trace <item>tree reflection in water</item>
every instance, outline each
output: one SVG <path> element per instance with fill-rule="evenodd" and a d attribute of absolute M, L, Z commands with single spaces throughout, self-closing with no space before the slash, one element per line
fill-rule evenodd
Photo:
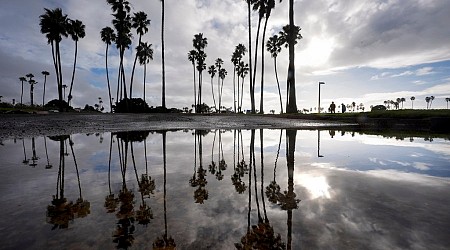
<path fill-rule="evenodd" d="M 206 176 L 206 171 L 203 167 L 203 154 L 202 141 L 202 137 L 208 134 L 210 132 L 207 130 L 194 130 L 195 142 L 195 147 L 194 168 L 194 172 L 193 177 L 188 181 L 192 187 L 198 187 L 194 192 L 194 199 L 196 203 L 203 204 L 208 198 L 208 192 L 206 188 L 207 183 Z M 198 171 L 197 169 L 197 152 L 198 150 L 199 162 Z"/>
<path fill-rule="evenodd" d="M 256 159 L 254 150 L 255 136 L 255 130 L 251 130 L 250 152 L 249 187 L 251 187 L 251 183 L 252 169 L 254 176 L 255 198 L 257 206 L 258 218 L 258 224 L 250 226 L 251 216 L 251 188 L 249 188 L 248 215 L 248 219 L 247 232 L 241 239 L 239 243 L 235 243 L 235 247 L 238 249 L 285 249 L 286 247 L 285 243 L 281 239 L 280 234 L 275 234 L 274 230 L 270 223 L 266 212 L 264 198 L 262 199 L 264 218 L 262 218 L 259 205 L 259 201 L 257 193 L 257 180 L 255 159 Z M 263 133 L 261 129 L 260 134 L 261 150 L 263 150 Z M 263 166 L 261 166 L 261 183 L 263 180 Z M 261 194 L 263 191 L 263 182 L 261 185 Z M 261 154 L 261 160 L 263 160 L 263 154 Z"/>
<path fill-rule="evenodd" d="M 242 179 L 246 173 L 247 175 L 249 170 L 246 162 L 245 162 L 243 150 L 243 146 L 242 131 L 240 130 L 235 130 L 234 133 L 234 144 L 233 151 L 234 165 L 233 163 L 234 168 L 234 172 L 232 176 L 231 175 L 231 179 L 236 191 L 240 194 L 244 193 L 245 192 L 247 188 L 244 181 Z M 237 158 L 236 155 L 236 151 L 237 153 Z M 237 160 L 237 165 L 236 162 L 236 158 Z M 236 136 L 237 134 L 237 138 L 236 140 Z"/>
<path fill-rule="evenodd" d="M 53 225 L 52 230 L 59 228 L 60 229 L 68 228 L 70 220 L 71 222 L 75 218 L 82 218 L 90 214 L 90 203 L 82 198 L 81 188 L 81 184 L 78 171 L 78 167 L 73 148 L 74 143 L 70 137 L 66 135 L 61 136 L 48 137 L 54 141 L 59 141 L 60 147 L 59 154 L 60 158 L 59 165 L 57 182 L 56 195 L 53 195 L 52 205 L 47 206 L 47 222 Z M 68 202 L 64 195 L 64 186 L 65 164 L 65 150 L 67 153 L 67 148 L 65 148 L 65 144 L 66 140 L 69 140 L 77 175 L 79 192 L 79 197 L 75 204 L 71 201 Z"/>

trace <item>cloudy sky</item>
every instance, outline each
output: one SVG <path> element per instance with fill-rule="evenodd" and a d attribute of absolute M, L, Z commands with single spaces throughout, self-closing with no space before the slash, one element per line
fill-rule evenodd
<path fill-rule="evenodd" d="M 446 0 L 350 0 L 346 1 L 326 0 L 297 0 L 295 4 L 295 23 L 301 27 L 303 38 L 296 47 L 296 70 L 297 104 L 299 109 L 317 107 L 318 81 L 324 81 L 321 91 L 322 103 L 326 107 L 333 101 L 340 103 L 362 103 L 367 107 L 400 97 L 406 98 L 405 107 L 411 107 L 410 97 L 415 96 L 414 108 L 426 108 L 425 97 L 435 95 L 434 108 L 446 108 L 445 98 L 450 96 L 450 14 L 450 2 Z M 3 101 L 20 100 L 21 84 L 18 78 L 32 72 L 39 83 L 35 89 L 35 102 L 42 104 L 43 69 L 50 72 L 46 96 L 47 101 L 57 97 L 56 82 L 51 56 L 51 49 L 44 35 L 40 33 L 39 16 L 44 13 L 44 8 L 62 8 L 69 18 L 81 20 L 86 26 L 86 37 L 79 42 L 79 54 L 73 94 L 73 105 L 79 107 L 89 104 L 94 105 L 101 96 L 107 105 L 108 96 L 105 72 L 105 45 L 100 38 L 100 30 L 106 26 L 111 26 L 112 13 L 105 0 L 2 0 L 0 12 L 0 93 Z M 201 31 L 208 40 L 207 53 L 207 65 L 211 65 L 218 56 L 224 60 L 228 75 L 225 80 L 223 103 L 230 108 L 233 104 L 231 55 L 238 42 L 247 45 L 247 12 L 245 0 L 172 0 L 166 2 L 166 58 L 167 106 L 181 108 L 193 104 L 193 81 L 192 65 L 187 59 L 187 52 L 192 49 L 192 37 Z M 161 6 L 160 1 L 130 0 L 132 12 L 145 11 L 151 20 L 149 31 L 142 39 L 154 45 L 154 60 L 147 66 L 146 101 L 152 106 L 161 105 Z M 273 66 L 273 59 L 266 53 L 264 102 L 266 112 L 272 109 L 279 110 L 279 103 Z M 268 23 L 267 37 L 278 32 L 288 21 L 288 0 L 277 4 Z M 70 38 L 62 41 L 62 57 L 65 84 L 70 84 L 71 71 L 74 53 L 74 43 Z M 285 86 L 288 58 L 288 54 L 285 48 L 278 57 L 278 67 L 281 86 Z M 140 98 L 143 94 L 143 69 L 139 66 L 136 71 L 133 93 Z M 110 70 L 114 84 L 118 63 L 118 53 L 113 49 L 109 52 Z M 206 103 L 212 105 L 210 79 L 205 71 L 203 96 Z M 130 76 L 134 55 L 134 49 L 126 54 L 127 77 Z M 245 86 L 244 109 L 250 108 L 247 82 Z M 24 102 L 30 102 L 28 84 L 24 91 Z M 253 31 L 256 31 L 257 14 L 253 13 Z M 256 88 L 256 99 L 259 108 L 259 88 Z M 133 48 L 137 42 L 138 37 L 135 33 Z M 285 103 L 286 88 L 282 88 Z"/>

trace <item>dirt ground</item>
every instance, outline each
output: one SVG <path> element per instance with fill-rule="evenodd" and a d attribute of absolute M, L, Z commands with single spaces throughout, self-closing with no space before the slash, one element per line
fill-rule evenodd
<path fill-rule="evenodd" d="M 300 119 L 293 119 L 281 118 L 269 115 L 242 115 L 230 114 L 222 115 L 212 114 L 208 115 L 186 114 L 103 114 L 52 113 L 48 114 L 4 114 L 0 115 L 0 139 L 37 136 L 40 135 L 56 135 L 80 133 L 110 132 L 144 130 L 200 129 L 241 129 L 264 128 L 270 129 L 285 128 L 298 128 L 307 129 L 348 126 L 348 124 L 326 121 L 316 121 Z"/>

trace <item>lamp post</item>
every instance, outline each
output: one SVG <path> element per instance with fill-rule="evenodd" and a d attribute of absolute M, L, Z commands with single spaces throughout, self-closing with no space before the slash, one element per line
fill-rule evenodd
<path fill-rule="evenodd" d="M 322 82 L 319 82 L 318 89 L 319 93 L 318 91 L 318 113 L 320 113 L 320 93 L 321 85 L 326 83 Z"/>

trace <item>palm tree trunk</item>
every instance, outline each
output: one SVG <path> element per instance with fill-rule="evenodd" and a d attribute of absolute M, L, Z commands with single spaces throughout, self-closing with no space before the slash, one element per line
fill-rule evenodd
<path fill-rule="evenodd" d="M 242 76 L 241 89 L 241 98 L 240 109 L 242 112 L 243 98 L 244 90 L 243 92 L 244 82 L 245 78 L 243 77 Z"/>
<path fill-rule="evenodd" d="M 45 97 L 46 83 L 46 75 L 44 75 L 44 79 L 43 90 L 43 99 L 42 106 L 44 106 L 45 102 Z"/>
<path fill-rule="evenodd" d="M 78 183 L 79 191 L 79 198 L 82 199 L 81 183 L 80 180 L 79 174 L 78 167 L 76 159 L 74 152 L 73 145 L 74 144 L 72 140 L 70 139 L 69 138 L 69 143 L 71 150 L 71 151 L 73 158 L 76 170 Z"/>
<path fill-rule="evenodd" d="M 20 82 L 22 82 L 21 93 L 21 101 L 20 102 L 22 106 L 23 104 L 23 81 Z"/>
<path fill-rule="evenodd" d="M 251 91 L 251 95 L 253 95 L 253 101 L 254 102 L 255 102 L 254 98 L 255 92 L 256 76 L 257 70 L 257 58 L 258 54 L 259 38 L 260 29 L 261 25 L 262 17 L 260 17 L 258 23 L 256 38 L 255 53 L 255 64 L 253 70 L 253 77 L 251 80 L 252 89 L 249 91 Z M 255 104 L 253 103 L 252 106 L 252 111 L 250 111 L 254 114 L 256 113 L 255 106 Z M 252 68 L 250 68 L 250 71 L 252 71 Z"/>
<path fill-rule="evenodd" d="M 75 51 L 74 62 L 72 75 L 70 87 L 69 92 L 68 101 L 69 106 L 72 98 L 72 89 L 74 80 L 75 72 L 77 57 L 77 41 L 75 41 Z"/>
<path fill-rule="evenodd" d="M 260 100 L 260 113 L 262 114 L 264 113 L 263 106 L 263 102 L 264 84 L 264 63 L 265 41 L 266 30 L 268 21 L 268 17 L 266 17 L 264 26 L 263 31 L 262 41 L 261 50 L 261 81 Z"/>
<path fill-rule="evenodd" d="M 144 75 L 143 90 L 143 99 L 145 103 L 146 101 L 146 62 L 144 65 Z"/>
<path fill-rule="evenodd" d="M 112 101 L 111 90 L 109 77 L 108 64 L 108 52 L 109 46 L 108 43 L 106 47 L 105 58 L 106 72 L 108 88 L 109 97 L 110 107 L 110 111 L 112 114 Z"/>
<path fill-rule="evenodd" d="M 294 45 L 295 41 L 294 32 L 294 0 L 289 0 L 289 22 L 290 26 L 289 37 L 289 57 L 288 80 L 287 79 L 288 86 L 288 104 L 286 108 L 287 113 L 297 113 L 296 97 L 295 82 L 295 54 Z"/>
<path fill-rule="evenodd" d="M 236 68 L 234 65 L 233 72 L 233 103 L 234 113 L 236 113 L 236 87 L 235 83 L 236 77 Z"/>
<path fill-rule="evenodd" d="M 164 25 L 165 13 L 164 0 L 161 1 L 162 5 L 162 14 L 161 33 L 162 51 L 162 107 L 165 108 L 166 108 L 165 96 L 166 94 L 165 87 L 166 89 L 165 82 L 165 53 L 164 34 Z"/>
<path fill-rule="evenodd" d="M 283 108 L 282 97 L 280 87 L 277 71 L 277 64 L 276 57 L 274 57 L 274 65 L 275 73 L 277 84 L 279 96 L 280 102 L 281 113 L 283 113 Z"/>
<path fill-rule="evenodd" d="M 251 32 L 251 1 L 249 0 L 247 0 L 248 10 L 248 18 L 249 34 L 249 38 L 248 36 L 249 42 L 249 62 L 250 86 L 250 91 L 251 107 L 253 113 L 255 110 L 255 109 L 254 89 L 253 88 L 251 78 L 252 80 L 252 59 Z M 243 92 L 242 90 L 244 89 L 241 89 L 242 93 Z"/>
<path fill-rule="evenodd" d="M 211 86 L 212 96 L 213 98 L 214 106 L 217 112 L 217 108 L 215 98 L 213 86 L 214 85 L 213 82 L 213 77 L 211 77 Z"/>
<path fill-rule="evenodd" d="M 221 101 L 223 90 L 223 85 L 224 79 L 222 79 L 221 84 L 219 102 L 219 112 L 221 108 Z"/>
<path fill-rule="evenodd" d="M 30 100 L 31 106 L 34 106 L 33 94 L 34 88 L 34 83 L 31 83 L 30 90 Z"/>
<path fill-rule="evenodd" d="M 63 110 L 62 102 L 63 100 L 62 85 L 63 79 L 61 65 L 61 60 L 60 53 L 59 42 L 56 42 L 56 53 L 57 59 L 59 80 L 58 83 L 58 95 L 60 103 L 59 111 L 62 112 Z"/>

